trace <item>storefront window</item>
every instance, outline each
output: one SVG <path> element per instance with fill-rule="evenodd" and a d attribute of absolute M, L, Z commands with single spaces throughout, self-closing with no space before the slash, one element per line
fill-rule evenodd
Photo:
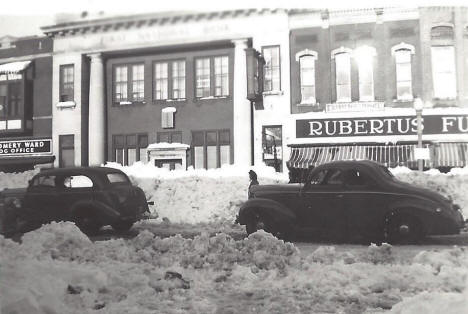
<path fill-rule="evenodd" d="M 280 46 L 273 46 L 271 47 L 262 47 L 262 53 L 265 60 L 264 73 L 264 91 L 281 91 L 280 78 L 281 74 L 280 67 Z"/>
<path fill-rule="evenodd" d="M 213 168 L 217 168 L 224 164 L 230 164 L 230 134 L 229 130 L 214 130 L 212 131 L 196 131 L 192 132 L 193 162 L 193 164 L 196 169 L 201 168 L 205 168 L 209 169 Z"/>

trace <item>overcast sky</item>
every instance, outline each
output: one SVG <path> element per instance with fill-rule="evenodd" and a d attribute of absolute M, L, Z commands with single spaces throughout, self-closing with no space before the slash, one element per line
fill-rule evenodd
<path fill-rule="evenodd" d="M 409 6 L 450 5 L 466 5 L 466 1 L 458 0 L 356 0 L 349 1 L 337 0 L 318 1 L 308 0 L 233 0 L 228 2 L 220 0 L 200 0 L 196 1 L 178 0 L 132 0 L 128 1 L 104 0 L 70 0 L 66 1 L 60 0 L 7 0 L 6 4 L 2 2 L 0 14 L 0 37 L 7 35 L 19 36 L 38 35 L 42 34 L 39 27 L 54 24 L 54 16 L 58 13 L 80 13 L 84 11 L 97 13 L 102 11 L 108 14 L 124 14 L 178 10 L 217 10 L 243 8 L 315 8 L 324 7 L 331 8 L 370 7 Z"/>

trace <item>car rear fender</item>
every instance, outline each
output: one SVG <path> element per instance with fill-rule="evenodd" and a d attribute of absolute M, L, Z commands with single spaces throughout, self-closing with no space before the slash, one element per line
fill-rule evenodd
<path fill-rule="evenodd" d="M 238 221 L 241 224 L 246 224 L 248 220 L 251 215 L 260 213 L 267 215 L 272 218 L 278 221 L 292 222 L 296 219 L 296 215 L 289 209 L 285 206 L 278 202 L 268 199 L 256 198 L 247 201 L 240 207 Z"/>
<path fill-rule="evenodd" d="M 104 222 L 114 221 L 120 218 L 120 213 L 115 210 L 109 206 L 104 203 L 97 201 L 82 201 L 75 203 L 72 207 L 70 212 L 72 218 L 81 211 L 85 210 L 88 211 L 92 211 L 92 213 L 96 215 L 98 219 Z"/>

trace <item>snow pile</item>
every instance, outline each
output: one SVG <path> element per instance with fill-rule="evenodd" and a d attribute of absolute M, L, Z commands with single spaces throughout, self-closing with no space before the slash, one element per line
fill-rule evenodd
<path fill-rule="evenodd" d="M 258 232 L 244 239 L 236 240 L 223 233 L 210 236 L 206 233 L 187 240 L 179 236 L 162 239 L 147 230 L 130 240 L 89 241 L 73 223 L 53 223 L 25 235 L 21 244 L 0 237 L 0 312 L 4 314 L 21 313 L 175 313 L 321 313 L 375 313 L 392 309 L 394 313 L 418 313 L 427 308 L 429 313 L 440 313 L 449 307 L 448 302 L 457 309 L 457 314 L 468 311 L 466 285 L 468 274 L 468 252 L 460 248 L 422 253 L 410 260 L 398 260 L 390 245 L 372 246 L 362 253 L 337 252 L 334 247 L 320 247 L 309 256 L 305 256 L 292 244 L 283 242 L 264 232 Z"/>
<path fill-rule="evenodd" d="M 19 173 L 8 173 L 0 172 L 0 191 L 6 188 L 19 188 L 26 187 L 28 184 L 28 180 L 30 180 L 37 172 L 38 174 L 38 170 L 29 170 L 31 171 L 27 171 Z"/>

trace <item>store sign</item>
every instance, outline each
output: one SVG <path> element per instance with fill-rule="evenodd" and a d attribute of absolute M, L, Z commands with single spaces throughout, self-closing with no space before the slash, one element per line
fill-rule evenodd
<path fill-rule="evenodd" d="M 4 141 L 0 141 L 0 157 L 5 156 L 10 156 L 33 155 L 37 155 L 52 154 L 51 146 L 52 139 L 32 139 L 30 140 L 18 140 Z"/>
<path fill-rule="evenodd" d="M 410 116 L 391 116 L 387 117 L 346 118 L 296 120 L 296 138 L 333 137 L 362 136 L 410 135 L 417 135 L 417 118 Z M 423 126 L 423 134 L 457 134 L 468 133 L 468 115 L 425 115 L 422 120 Z"/>

